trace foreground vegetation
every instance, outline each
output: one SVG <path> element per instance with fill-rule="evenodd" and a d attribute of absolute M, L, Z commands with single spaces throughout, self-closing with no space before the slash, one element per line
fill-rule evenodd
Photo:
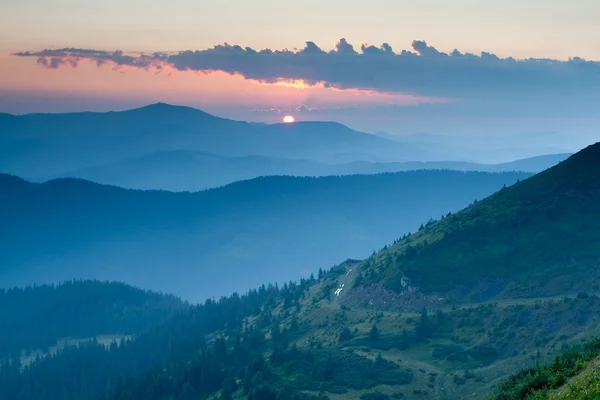
<path fill-rule="evenodd" d="M 138 289 L 121 283 L 93 281 L 71 281 L 56 285 L 43 285 L 28 287 L 21 289 L 0 290 L 0 361 L 4 358 L 16 358 L 36 352 L 47 353 L 49 348 L 56 346 L 58 340 L 67 337 L 88 338 L 102 334 L 132 335 L 164 322 L 178 310 L 185 309 L 188 305 L 174 296 L 164 295 Z"/>
<path fill-rule="evenodd" d="M 498 392 L 490 399 L 497 400 L 514 400 L 529 399 L 533 400 L 552 399 L 593 399 L 600 398 L 600 376 L 598 372 L 598 357 L 600 353 L 600 339 L 594 339 L 580 349 L 574 347 L 566 351 L 547 364 L 539 364 L 512 376 L 499 386 Z"/>
<path fill-rule="evenodd" d="M 521 368 L 543 362 L 567 348 L 593 336 L 599 330 L 600 298 L 584 293 L 568 297 L 483 304 L 402 313 L 378 311 L 369 306 L 353 308 L 346 305 L 352 289 L 335 294 L 335 288 L 352 286 L 360 271 L 358 262 L 350 261 L 310 279 L 280 287 L 266 286 L 242 296 L 236 295 L 178 311 L 163 324 L 138 333 L 134 339 L 125 339 L 106 345 L 95 340 L 81 342 L 78 346 L 68 346 L 23 366 L 17 358 L 5 360 L 0 370 L 0 399 L 61 399 L 72 398 L 128 400 L 133 399 L 237 399 L 334 399 L 455 398 L 474 393 L 481 396 L 493 389 L 500 378 Z"/>

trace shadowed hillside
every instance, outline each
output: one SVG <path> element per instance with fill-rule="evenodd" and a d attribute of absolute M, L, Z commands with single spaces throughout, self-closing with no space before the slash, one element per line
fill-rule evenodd
<path fill-rule="evenodd" d="M 471 205 L 461 212 L 430 224 L 416 234 L 401 241 L 370 260 L 364 271 L 364 285 L 383 282 L 385 287 L 395 291 L 404 291 L 407 286 L 415 286 L 423 293 L 439 292 L 460 299 L 482 300 L 493 298 L 547 296 L 580 290 L 597 290 L 598 264 L 600 260 L 600 233 L 597 228 L 600 223 L 600 143 L 585 149 L 556 166 L 531 178 L 504 189 L 484 200 Z"/>
<path fill-rule="evenodd" d="M 62 179 L 36 185 L 5 174 L 0 176 L 0 217 L 4 228 L 0 234 L 0 250 L 4 256 L 0 274 L 0 282 L 5 286 L 79 278 L 116 279 L 148 288 L 172 292 L 192 300 L 244 290 L 264 282 L 294 279 L 345 257 L 364 258 L 383 243 L 392 241 L 402 232 L 413 231 L 427 218 L 461 208 L 475 198 L 480 198 L 529 175 L 524 173 L 489 174 L 442 171 L 417 171 L 392 174 L 319 178 L 272 177 L 240 182 L 217 189 L 194 193 L 126 190 L 80 180 Z M 231 272 L 237 279 L 222 279 Z"/>
<path fill-rule="evenodd" d="M 55 285 L 37 285 L 24 288 L 0 289 L 0 319 L 2 323 L 0 330 L 0 362 L 8 356 L 34 358 L 36 353 L 43 354 L 56 345 L 58 340 L 68 338 L 90 338 L 103 334 L 108 334 L 124 336 L 139 333 L 166 321 L 178 311 L 186 309 L 187 305 L 174 296 L 148 292 L 118 282 L 82 281 L 71 281 Z"/>

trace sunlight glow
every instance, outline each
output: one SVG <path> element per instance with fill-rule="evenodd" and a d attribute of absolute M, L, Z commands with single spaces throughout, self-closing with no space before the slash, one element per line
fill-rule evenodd
<path fill-rule="evenodd" d="M 295 121 L 294 117 L 290 115 L 286 115 L 283 119 L 283 122 L 289 124 L 293 123 Z"/>
<path fill-rule="evenodd" d="M 303 80 L 292 80 L 282 79 L 276 82 L 263 83 L 267 85 L 278 86 L 291 87 L 297 89 L 323 88 L 325 88 L 325 82 L 319 82 L 312 84 L 307 82 Z"/>

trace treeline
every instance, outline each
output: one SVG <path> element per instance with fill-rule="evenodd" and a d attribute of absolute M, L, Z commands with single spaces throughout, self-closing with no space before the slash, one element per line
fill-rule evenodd
<path fill-rule="evenodd" d="M 367 389 L 379 384 L 403 385 L 412 382 L 413 372 L 380 357 L 373 361 L 347 350 L 336 348 L 315 348 L 299 349 L 293 343 L 309 327 L 300 318 L 301 300 L 306 297 L 309 288 L 316 280 L 312 278 L 298 283 L 263 286 L 244 295 L 235 294 L 217 301 L 211 300 L 175 314 L 164 323 L 128 339 L 105 346 L 94 340 L 72 347 L 67 347 L 47 357 L 39 357 L 24 367 L 16 356 L 5 360 L 0 367 L 0 399 L 45 400 L 79 399 L 102 400 L 159 400 L 167 398 L 194 400 L 217 397 L 226 400 L 241 395 L 254 400 L 322 400 L 327 398 L 325 392 L 342 393 L 349 389 Z M 302 390 L 321 394 L 305 395 Z M 333 270 L 320 275 L 334 274 Z"/>
<path fill-rule="evenodd" d="M 255 343 L 252 338 L 258 338 L 262 329 L 268 329 L 273 323 L 272 316 L 276 308 L 285 305 L 294 309 L 310 281 L 303 280 L 300 284 L 290 283 L 283 286 L 263 286 L 242 296 L 236 294 L 219 300 L 208 300 L 202 304 L 174 314 L 167 321 L 139 334 L 133 339 L 115 343 L 107 347 L 94 341 L 75 347 L 68 347 L 46 357 L 37 358 L 29 365 L 23 367 L 18 356 L 7 357 L 0 368 L 0 399 L 91 399 L 102 399 L 111 392 L 120 393 L 118 382 L 123 382 L 146 373 L 153 367 L 159 371 L 166 369 L 177 374 L 181 367 L 197 361 L 203 356 L 216 368 L 222 355 L 214 345 L 220 343 L 219 339 L 210 337 L 211 333 L 218 331 L 226 340 L 227 346 L 233 346 L 237 337 L 250 351 L 249 357 L 260 352 L 263 348 L 260 341 Z M 229 358 L 233 354 L 239 358 L 239 365 L 247 361 L 242 351 L 233 347 L 227 350 Z M 85 303 L 86 293 L 71 293 L 70 302 Z M 256 318 L 251 327 L 247 318 Z M 203 387 L 203 391 L 212 390 L 212 386 Z"/>
<path fill-rule="evenodd" d="M 179 299 L 170 295 L 164 295 L 138 289 L 121 283 L 94 281 L 71 281 L 56 285 L 43 285 L 5 290 L 0 288 L 0 360 L 7 357 L 16 359 L 24 352 L 40 350 L 44 352 L 56 344 L 57 340 L 66 337 L 87 338 L 102 334 L 116 334 L 129 335 L 137 333 L 164 321 L 175 312 L 188 306 Z"/>

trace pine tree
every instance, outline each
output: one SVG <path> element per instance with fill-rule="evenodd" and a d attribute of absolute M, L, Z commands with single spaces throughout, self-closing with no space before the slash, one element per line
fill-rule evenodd
<path fill-rule="evenodd" d="M 351 332 L 348 328 L 349 327 L 344 327 L 340 333 L 339 338 L 339 343 L 345 342 L 346 341 L 352 339 L 353 336 Z"/>
<path fill-rule="evenodd" d="M 296 332 L 298 329 L 298 324 L 296 314 L 293 314 L 291 319 L 290 330 L 292 332 Z"/>
<path fill-rule="evenodd" d="M 369 334 L 368 338 L 369 342 L 374 343 L 378 342 L 380 339 L 380 332 L 376 325 L 373 325 L 369 333 Z"/>
<path fill-rule="evenodd" d="M 419 319 L 417 323 L 416 330 L 416 334 L 418 339 L 426 338 L 431 336 L 433 332 L 432 324 L 428 316 L 426 308 L 423 308 Z"/>

